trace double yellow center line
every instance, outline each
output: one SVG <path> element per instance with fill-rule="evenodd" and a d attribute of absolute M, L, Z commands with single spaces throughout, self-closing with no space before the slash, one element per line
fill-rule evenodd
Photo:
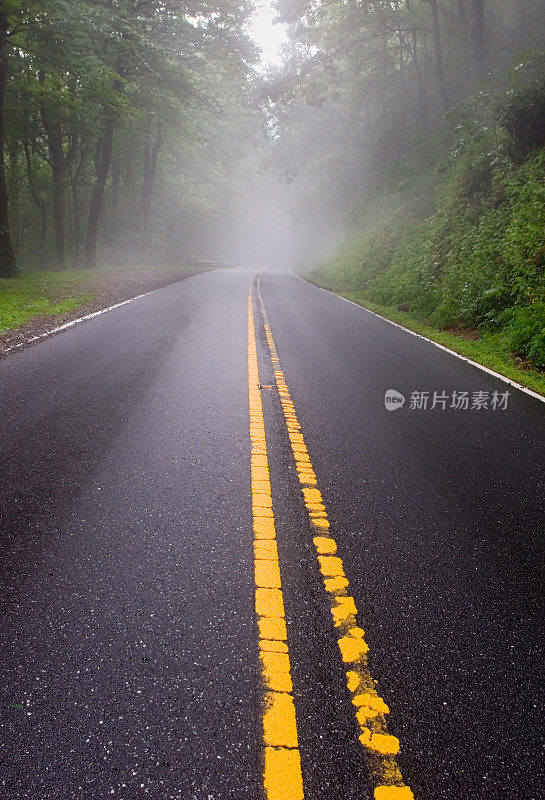
<path fill-rule="evenodd" d="M 252 296 L 251 290 L 248 300 L 248 360 L 252 505 L 254 540 L 255 608 L 258 620 L 260 656 L 264 686 L 263 734 L 265 747 L 264 762 L 264 783 L 267 800 L 300 800 L 304 797 L 287 638 L 287 634 L 272 501 L 264 419 L 261 397 Z"/>
<path fill-rule="evenodd" d="M 378 692 L 368 662 L 369 646 L 365 639 L 365 633 L 358 623 L 358 612 L 336 541 L 332 534 L 327 512 L 280 362 L 261 293 L 258 287 L 258 299 L 277 387 L 318 561 L 331 611 L 333 625 L 359 732 L 359 738 L 368 762 L 376 800 L 415 800 L 412 791 L 404 782 L 396 757 L 400 748 L 399 740 L 389 733 L 386 718 L 390 709 Z M 272 502 L 264 422 L 260 391 L 252 290 L 248 302 L 249 385 L 253 512 L 255 538 L 256 611 L 258 618 L 265 690 L 264 731 L 265 753 L 264 783 L 267 800 L 297 800 L 303 797 L 303 792 L 289 659 Z M 277 636 L 269 636 L 274 627 Z"/>

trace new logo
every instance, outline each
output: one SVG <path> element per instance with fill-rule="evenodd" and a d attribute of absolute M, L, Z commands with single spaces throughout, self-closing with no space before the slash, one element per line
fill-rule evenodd
<path fill-rule="evenodd" d="M 386 391 L 384 400 L 386 409 L 389 411 L 394 411 L 402 408 L 405 402 L 405 398 L 404 395 L 397 391 L 392 389 Z"/>

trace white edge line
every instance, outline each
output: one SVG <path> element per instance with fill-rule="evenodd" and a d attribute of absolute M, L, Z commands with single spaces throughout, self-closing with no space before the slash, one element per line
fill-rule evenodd
<path fill-rule="evenodd" d="M 46 338 L 80 323 L 129 303 L 146 296 L 157 290 L 152 290 L 108 307 L 63 324 L 44 333 L 38 335 L 5 349 L 3 355 L 17 349 L 24 347 L 33 342 Z"/>
<path fill-rule="evenodd" d="M 32 343 L 49 337 L 53 335 L 90 319 L 108 312 L 142 298 L 174 284 L 164 284 L 166 285 L 135 296 L 105 308 L 76 319 L 19 343 L 3 350 L 0 350 L 0 357 L 13 351 L 27 346 Z M 205 272 L 192 275 L 187 278 L 183 278 L 179 281 L 175 281 L 174 283 L 182 282 L 188 280 L 193 277 L 197 277 Z"/>
<path fill-rule="evenodd" d="M 545 396 L 542 395 L 514 381 L 499 373 L 494 371 L 427 337 L 401 325 L 365 307 L 331 291 L 323 288 L 307 280 L 290 269 L 293 275 L 301 280 L 306 284 L 346 302 L 365 312 L 370 314 L 418 338 L 423 340 L 490 375 L 498 379 L 540 401 L 545 403 Z"/>

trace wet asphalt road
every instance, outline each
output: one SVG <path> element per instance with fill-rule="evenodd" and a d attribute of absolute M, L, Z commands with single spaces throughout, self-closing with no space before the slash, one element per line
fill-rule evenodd
<path fill-rule="evenodd" d="M 261 692 L 255 619 L 249 464 L 246 300 L 255 269 L 209 272 L 156 292 L 13 355 L 0 365 L 0 448 L 2 455 L 0 629 L 0 798 L 150 798 L 189 800 L 262 800 Z M 384 409 L 384 391 L 506 391 L 506 384 L 288 273 L 268 271 L 262 277 L 262 289 L 276 345 L 371 648 L 371 668 L 391 709 L 389 727 L 401 741 L 400 765 L 418 800 L 539 800 L 545 796 L 544 519 L 544 404 L 512 389 L 506 410 Z M 305 792 L 307 800 L 369 800 L 371 791 L 289 447 L 277 393 L 267 389 L 263 397 Z M 261 383 L 273 384 L 273 374 L 258 314 Z"/>

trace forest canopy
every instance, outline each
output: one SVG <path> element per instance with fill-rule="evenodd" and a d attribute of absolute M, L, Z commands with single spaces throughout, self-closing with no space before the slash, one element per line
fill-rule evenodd
<path fill-rule="evenodd" d="M 139 261 L 160 257 L 180 261 L 197 251 L 220 215 L 226 213 L 238 179 L 233 163 L 259 129 L 252 117 L 250 71 L 258 56 L 243 27 L 253 7 L 248 1 L 226 0 L 221 3 L 135 0 L 3 0 L 0 21 L 0 274 L 5 277 L 16 274 L 20 265 L 60 267 Z"/>
<path fill-rule="evenodd" d="M 289 203 L 309 244 L 303 259 L 316 282 L 397 319 L 399 310 L 417 330 L 447 329 L 467 336 L 495 353 L 489 365 L 545 368 L 545 3 L 541 0 L 412 0 L 388 1 L 278 0 L 279 13 L 290 33 L 283 68 L 269 75 L 265 90 L 273 135 L 269 163 L 293 188 Z"/>

